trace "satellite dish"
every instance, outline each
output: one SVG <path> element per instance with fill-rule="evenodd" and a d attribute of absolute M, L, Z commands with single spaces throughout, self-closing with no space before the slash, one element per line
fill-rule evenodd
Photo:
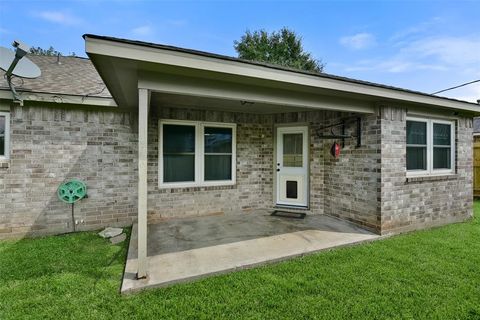
<path fill-rule="evenodd" d="M 39 67 L 26 57 L 22 57 L 18 62 L 12 71 L 12 74 L 18 77 L 25 78 L 36 78 L 41 75 L 41 71 Z M 7 72 L 15 59 L 16 53 L 7 48 L 0 47 L 0 68 L 6 72 Z"/>
<path fill-rule="evenodd" d="M 0 47 L 0 69 L 2 69 L 6 72 L 4 76 L 13 95 L 13 101 L 23 106 L 23 101 L 21 97 L 17 92 L 14 85 L 12 83 L 12 76 L 17 76 L 23 78 L 38 78 L 41 74 L 41 70 L 31 61 L 27 58 L 22 60 L 29 51 L 30 47 L 24 43 L 17 40 L 12 44 L 16 49 L 15 53 L 6 48 Z"/>

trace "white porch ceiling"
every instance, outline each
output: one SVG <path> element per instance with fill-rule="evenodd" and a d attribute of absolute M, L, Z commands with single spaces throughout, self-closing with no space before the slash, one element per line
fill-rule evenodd
<path fill-rule="evenodd" d="M 156 108 L 166 107 L 195 109 L 234 112 L 239 112 L 261 114 L 267 114 L 304 111 L 313 110 L 310 108 L 303 108 L 269 104 L 263 103 L 253 103 L 249 102 L 245 103 L 239 100 L 232 100 L 204 97 L 188 95 L 173 94 L 157 92 L 153 92 L 151 98 L 151 107 Z"/>

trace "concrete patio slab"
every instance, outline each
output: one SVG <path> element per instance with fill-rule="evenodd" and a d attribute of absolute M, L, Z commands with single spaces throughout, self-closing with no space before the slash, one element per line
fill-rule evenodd
<path fill-rule="evenodd" d="M 296 219 L 271 216 L 268 211 L 257 211 L 253 213 L 225 216 L 203 217 L 171 220 L 148 226 L 148 278 L 139 280 L 135 279 L 137 268 L 137 226 L 133 227 L 121 292 L 126 293 L 150 287 L 168 286 L 175 283 L 189 281 L 210 275 L 218 274 L 302 255 L 325 249 L 377 239 L 378 236 L 347 222 L 323 215 L 311 215 L 303 219 Z"/>

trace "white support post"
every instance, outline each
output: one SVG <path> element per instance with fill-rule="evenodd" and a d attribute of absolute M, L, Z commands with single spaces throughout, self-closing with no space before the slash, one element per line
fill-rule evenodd
<path fill-rule="evenodd" d="M 147 168 L 148 162 L 147 158 L 148 144 L 148 122 L 149 100 L 149 91 L 146 89 L 139 89 L 139 106 L 138 137 L 138 265 L 137 278 L 139 279 L 147 277 Z"/>

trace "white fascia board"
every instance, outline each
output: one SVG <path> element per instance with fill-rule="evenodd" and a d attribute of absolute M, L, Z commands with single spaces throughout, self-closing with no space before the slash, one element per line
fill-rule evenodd
<path fill-rule="evenodd" d="M 17 90 L 17 92 L 23 101 L 33 101 L 53 103 L 66 104 L 72 104 L 90 106 L 117 107 L 116 103 L 112 98 L 102 97 L 94 97 L 92 96 L 88 97 L 76 95 L 71 95 L 50 93 L 30 92 L 22 92 Z M 12 92 L 8 90 L 0 90 L 0 99 L 13 100 Z"/>
<path fill-rule="evenodd" d="M 202 70 L 275 81 L 325 89 L 389 99 L 399 100 L 412 103 L 424 104 L 448 108 L 480 113 L 480 108 L 470 103 L 450 100 L 408 92 L 339 80 L 320 77 L 245 63 L 235 61 L 231 61 L 188 53 L 136 45 L 100 39 L 86 37 L 86 52 L 90 54 L 96 54 L 141 61 Z"/>

